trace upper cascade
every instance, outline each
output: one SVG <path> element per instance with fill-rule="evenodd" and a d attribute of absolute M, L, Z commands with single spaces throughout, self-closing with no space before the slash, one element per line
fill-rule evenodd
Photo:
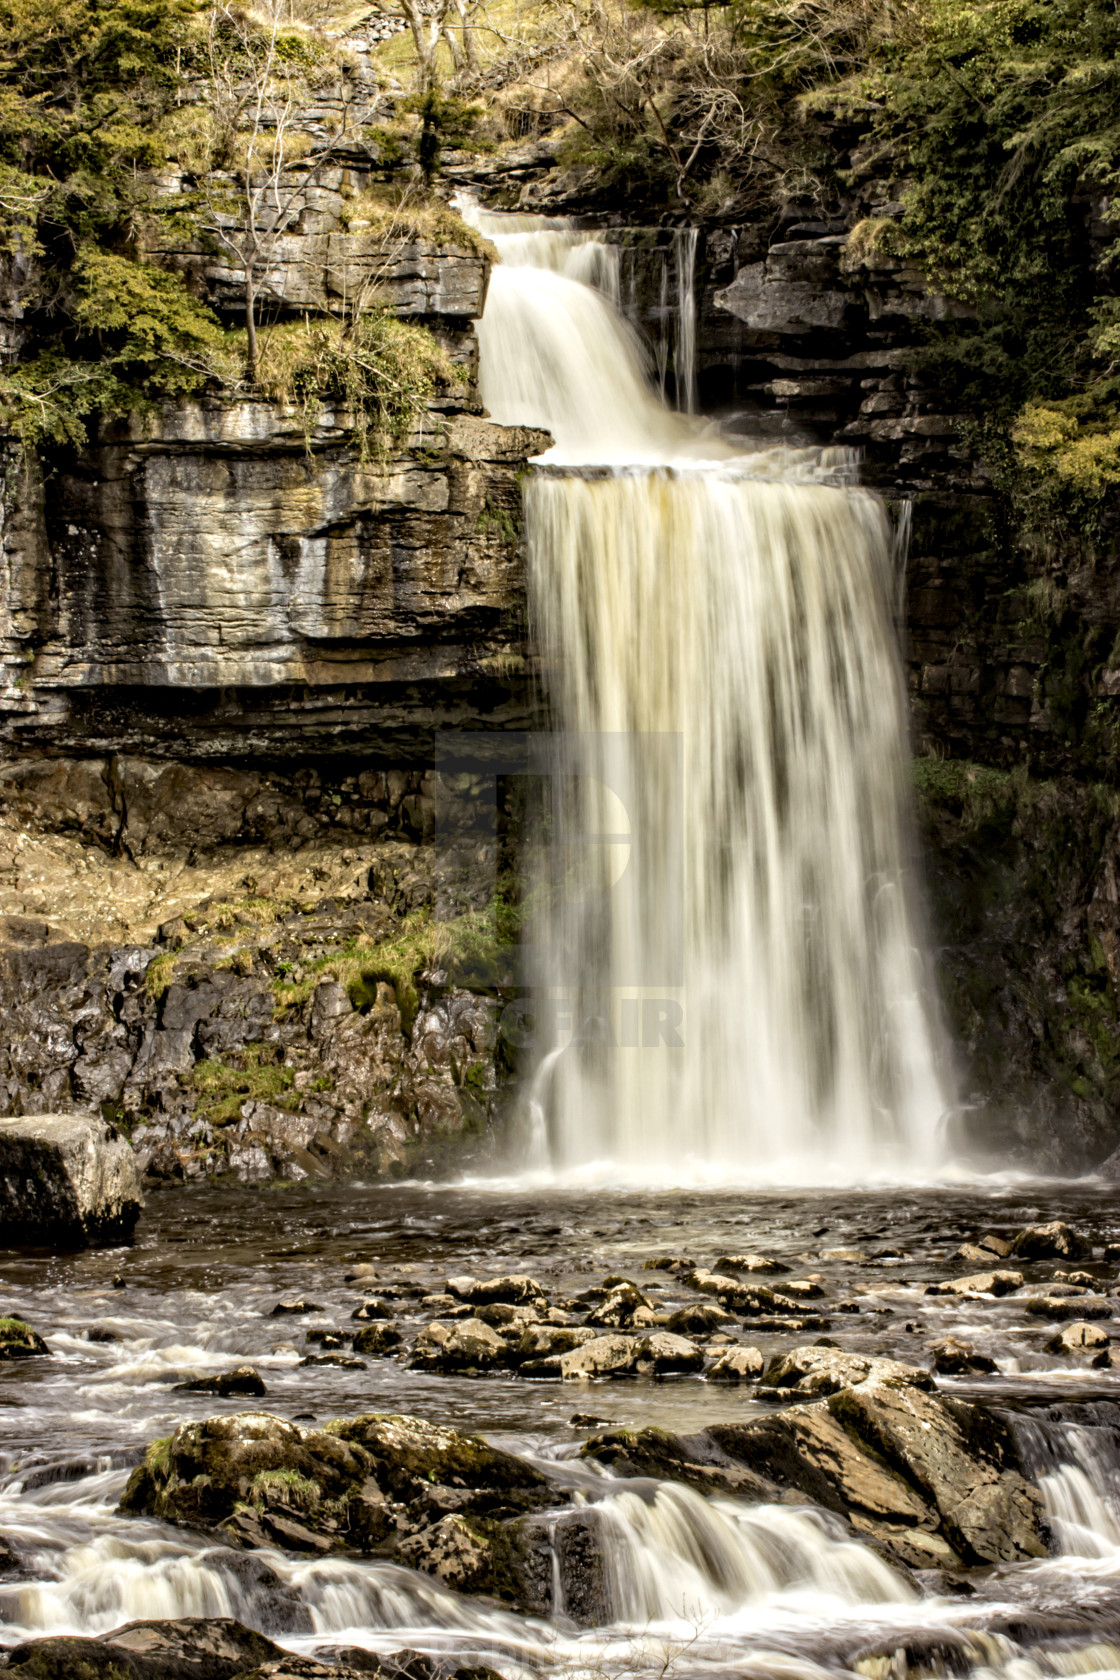
<path fill-rule="evenodd" d="M 525 488 L 533 627 L 556 729 L 549 863 L 538 881 L 537 983 L 565 1027 L 541 1062 L 530 1094 L 538 1161 L 566 1171 L 618 1170 L 648 1178 L 713 1177 L 810 1182 L 932 1176 L 942 1166 L 950 1098 L 912 879 L 905 703 L 891 612 L 893 580 L 889 523 L 879 500 L 854 484 L 856 461 L 848 451 L 738 448 L 711 422 L 669 410 L 654 392 L 638 338 L 619 314 L 616 254 L 604 240 L 541 219 L 503 217 L 471 212 L 500 251 L 480 329 L 482 397 L 496 420 L 547 427 L 555 440 Z"/>

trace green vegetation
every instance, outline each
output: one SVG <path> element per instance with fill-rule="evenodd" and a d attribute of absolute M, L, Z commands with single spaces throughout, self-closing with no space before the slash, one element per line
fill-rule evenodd
<path fill-rule="evenodd" d="M 145 971 L 144 978 L 145 989 L 150 997 L 158 999 L 163 996 L 172 983 L 179 956 L 179 952 L 166 952 L 152 960 Z"/>
<path fill-rule="evenodd" d="M 276 327 L 262 338 L 258 374 L 260 388 L 277 402 L 300 410 L 308 447 L 324 406 L 333 402 L 345 408 L 353 418 L 355 443 L 362 461 L 385 455 L 391 443 L 402 443 L 423 412 L 425 399 L 439 389 L 455 388 L 459 378 L 445 351 L 425 328 L 376 310 L 348 324 L 322 319 Z"/>
<path fill-rule="evenodd" d="M 324 403 L 344 404 L 354 415 L 362 459 L 381 457 L 414 426 L 432 392 L 456 378 L 436 339 L 418 325 L 396 321 L 364 295 L 346 317 L 273 329 L 266 359 L 257 346 L 257 290 L 277 239 L 293 221 L 309 171 L 328 153 L 294 121 L 316 78 L 345 75 L 313 31 L 187 0 L 0 0 L 0 242 L 31 276 L 21 295 L 27 348 L 0 368 L 0 423 L 30 451 L 83 444 L 93 421 L 145 413 L 162 401 L 202 392 L 239 394 L 256 389 L 301 409 L 310 435 Z M 184 243 L 207 244 L 246 274 L 245 329 L 231 333 L 163 255 Z M 424 199 L 405 211 L 365 205 L 373 232 L 389 234 L 395 216 L 413 236 L 451 237 L 469 250 L 482 244 L 450 209 Z M 162 175 L 185 171 L 179 190 L 168 190 Z"/>
<path fill-rule="evenodd" d="M 873 125 L 881 143 L 895 149 L 909 181 L 898 237 L 899 253 L 919 262 L 941 289 L 976 306 L 980 325 L 946 326 L 933 335 L 927 359 L 932 372 L 983 425 L 979 442 L 1013 495 L 1040 513 L 1048 502 L 1082 516 L 1120 476 L 1120 301 L 1113 294 L 1120 241 L 1093 244 L 1092 203 L 1115 191 L 1120 175 L 1120 13 L 1101 0 L 921 0 L 898 32 L 881 43 L 861 86 L 880 106 Z"/>
<path fill-rule="evenodd" d="M 201 385 L 221 335 L 216 319 L 189 292 L 182 277 L 147 263 L 145 250 L 184 226 L 184 200 L 160 191 L 153 172 L 166 162 L 160 126 L 176 105 L 182 55 L 196 10 L 192 0 L 7 0 L 0 8 L 4 52 L 0 62 L 0 238 L 9 251 L 32 266 L 33 280 L 23 307 L 32 349 L 25 359 L 0 371 L 0 419 L 31 447 L 44 442 L 81 442 L 90 415 L 127 413 L 159 397 L 181 395 Z"/>
<path fill-rule="evenodd" d="M 321 1503 L 322 1493 L 317 1482 L 296 1471 L 287 1469 L 271 1469 L 257 1472 L 250 1485 L 250 1496 L 253 1504 L 264 1506 L 277 1503 L 308 1513 L 314 1511 Z"/>
<path fill-rule="evenodd" d="M 344 204 L 340 222 L 348 231 L 391 242 L 420 241 L 443 246 L 449 246 L 491 259 L 496 255 L 493 245 L 466 222 L 458 212 L 438 198 L 393 194 L 387 188 L 371 187 Z"/>
<path fill-rule="evenodd" d="M 249 1044 L 238 1053 L 240 1065 L 232 1065 L 216 1060 L 201 1060 L 194 1065 L 187 1080 L 196 1094 L 196 1116 L 214 1126 L 224 1126 L 240 1118 L 243 1102 L 253 1099 L 290 1107 L 294 1099 L 288 1095 L 295 1077 L 291 1069 L 278 1063 L 275 1046 L 264 1044 Z"/>
<path fill-rule="evenodd" d="M 323 956 L 305 969 L 297 982 L 280 976 L 272 985 L 280 1010 L 303 1004 L 323 979 L 332 978 L 345 987 L 355 1008 L 368 1009 L 374 1005 L 379 981 L 392 985 L 406 1030 L 410 1030 L 420 1003 L 416 977 L 435 968 L 449 973 L 456 984 L 490 986 L 503 983 L 520 926 L 520 912 L 499 895 L 488 911 L 472 911 L 449 922 L 435 922 L 427 909 L 407 913 L 392 936 L 377 942 L 360 937 L 336 953 Z"/>

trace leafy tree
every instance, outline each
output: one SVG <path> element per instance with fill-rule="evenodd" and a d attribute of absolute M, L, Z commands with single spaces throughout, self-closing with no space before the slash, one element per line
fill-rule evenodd
<path fill-rule="evenodd" d="M 146 253 L 185 216 L 185 204 L 160 189 L 155 172 L 166 161 L 160 126 L 183 93 L 183 67 L 197 10 L 193 0 L 2 0 L 0 17 L 0 236 L 21 284 L 23 356 L 0 370 L 0 415 L 27 440 L 79 441 L 91 412 L 126 412 L 144 399 L 193 389 L 203 378 L 220 336 L 214 317 L 190 295 L 182 279 L 147 262 Z"/>

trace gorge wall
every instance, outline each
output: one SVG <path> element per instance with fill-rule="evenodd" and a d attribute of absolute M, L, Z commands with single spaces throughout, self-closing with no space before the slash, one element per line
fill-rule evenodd
<path fill-rule="evenodd" d="M 363 461 L 345 408 L 305 415 L 264 399 L 167 404 L 150 417 L 103 426 L 88 450 L 53 455 L 41 473 L 9 450 L 1 563 L 0 997 L 5 1025 L 0 1110 L 100 1105 L 127 1124 L 156 1175 L 232 1170 L 246 1177 L 433 1168 L 489 1143 L 508 1108 L 511 1062 L 496 1025 L 515 978 L 489 906 L 441 880 L 434 847 L 433 739 L 438 729 L 525 729 L 537 719 L 526 620 L 518 476 L 544 436 L 490 424 L 477 401 L 473 328 L 486 296 L 487 254 L 437 241 L 378 237 L 348 224 L 344 208 L 364 182 L 360 151 L 320 170 L 269 271 L 268 292 L 280 312 L 322 311 L 373 274 L 396 315 L 429 325 L 459 371 L 459 391 L 438 397 L 388 461 Z M 967 1132 L 993 1157 L 1070 1173 L 1096 1167 L 1120 1145 L 1120 818 L 1112 793 L 1120 680 L 1120 591 L 1112 526 L 1073 542 L 1013 522 L 953 405 L 914 368 L 925 325 L 954 310 L 914 271 L 851 238 L 860 224 L 897 215 L 900 186 L 860 157 L 861 135 L 836 119 L 824 131 L 852 186 L 748 225 L 702 224 L 693 248 L 698 405 L 742 433 L 779 443 L 850 443 L 901 522 L 899 597 L 938 972 L 959 1055 Z M 682 310 L 681 239 L 671 226 L 634 230 L 543 142 L 444 161 L 444 189 L 467 184 L 492 203 L 583 215 L 624 246 L 624 300 L 660 354 L 670 393 Z M 486 946 L 478 984 L 453 985 L 440 927 L 462 926 Z M 236 276 L 200 248 L 177 254 L 219 310 L 236 307 Z M 1104 208 L 1086 210 L 1103 238 Z"/>

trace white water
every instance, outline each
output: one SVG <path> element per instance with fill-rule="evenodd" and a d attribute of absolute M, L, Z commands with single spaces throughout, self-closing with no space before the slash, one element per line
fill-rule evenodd
<path fill-rule="evenodd" d="M 676 1177 L 709 1175 L 814 1183 L 934 1175 L 943 1158 L 947 1098 L 941 1050 L 913 906 L 903 691 L 891 617 L 890 530 L 878 500 L 851 485 L 855 462 L 841 451 L 742 453 L 702 422 L 668 411 L 655 394 L 634 336 L 612 307 L 606 250 L 585 235 L 479 215 L 501 253 L 480 330 L 482 396 L 495 419 L 545 426 L 556 440 L 526 491 L 534 627 L 557 731 L 559 799 L 549 860 L 540 880 L 539 982 L 575 1040 L 535 1084 L 537 1146 L 546 1131 L 553 1168 Z"/>

